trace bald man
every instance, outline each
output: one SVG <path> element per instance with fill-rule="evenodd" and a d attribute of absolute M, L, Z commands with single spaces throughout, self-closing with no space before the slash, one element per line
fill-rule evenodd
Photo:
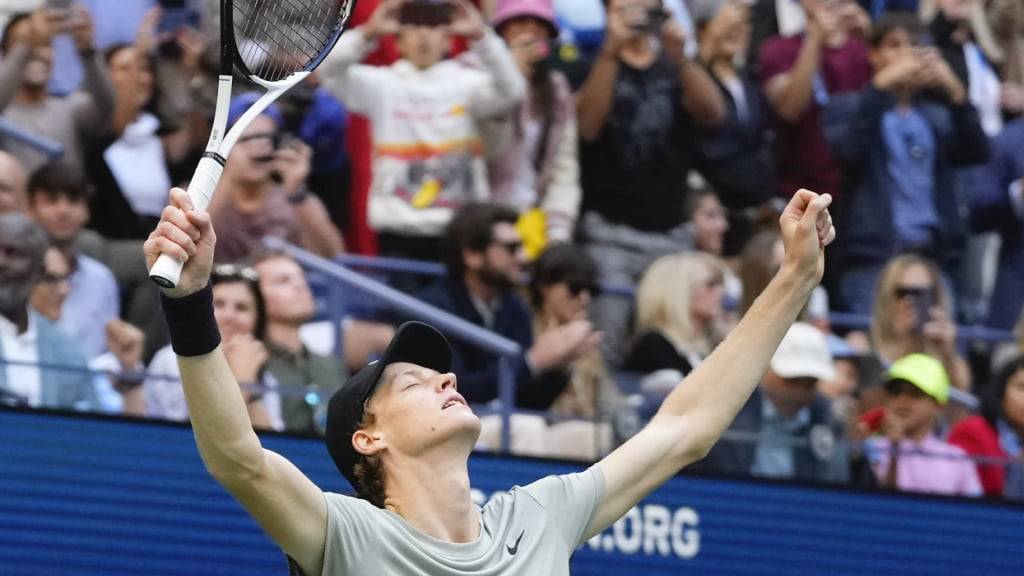
<path fill-rule="evenodd" d="M 0 214 L 11 212 L 24 212 L 27 208 L 26 185 L 26 175 L 19 161 L 9 153 L 0 150 Z"/>

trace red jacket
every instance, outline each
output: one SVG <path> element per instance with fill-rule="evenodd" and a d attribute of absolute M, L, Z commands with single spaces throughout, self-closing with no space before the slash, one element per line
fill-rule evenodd
<path fill-rule="evenodd" d="M 980 416 L 972 416 L 961 421 L 954 426 L 949 435 L 948 442 L 961 448 L 970 456 L 979 456 L 993 458 L 1008 459 L 1007 455 L 1001 446 L 997 430 L 984 418 Z M 1005 482 L 1005 468 L 998 464 L 985 464 L 979 463 L 977 467 L 980 480 L 987 496 L 1002 496 Z"/>

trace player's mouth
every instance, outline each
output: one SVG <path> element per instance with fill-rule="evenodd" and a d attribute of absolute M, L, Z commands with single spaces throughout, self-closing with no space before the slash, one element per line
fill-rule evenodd
<path fill-rule="evenodd" d="M 442 406 L 442 410 L 445 410 L 454 406 L 468 406 L 464 398 L 460 394 L 456 394 L 449 398 Z"/>

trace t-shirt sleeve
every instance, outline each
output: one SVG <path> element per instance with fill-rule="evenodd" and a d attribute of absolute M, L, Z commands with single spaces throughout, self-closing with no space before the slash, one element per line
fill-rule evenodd
<path fill-rule="evenodd" d="M 581 545 L 586 528 L 596 512 L 604 492 L 604 476 L 596 465 L 583 472 L 564 475 L 546 477 L 525 487 L 524 490 L 547 511 L 548 520 L 560 534 L 572 550 Z"/>
<path fill-rule="evenodd" d="M 799 51 L 794 51 L 786 39 L 776 37 L 768 40 L 761 46 L 759 53 L 759 71 L 762 85 L 767 84 L 772 78 L 789 70 L 794 66 Z"/>
<path fill-rule="evenodd" d="M 372 547 L 379 544 L 381 511 L 365 500 L 334 493 L 325 492 L 324 496 L 327 510 L 327 530 L 325 544 L 323 570 L 324 574 L 338 574 L 345 573 L 343 567 L 347 559 L 367 558 Z M 292 558 L 287 557 L 290 576 L 321 576 L 312 574 L 304 574 Z"/>

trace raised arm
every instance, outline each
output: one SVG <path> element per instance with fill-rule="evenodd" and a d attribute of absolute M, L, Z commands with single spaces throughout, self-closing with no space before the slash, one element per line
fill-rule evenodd
<path fill-rule="evenodd" d="M 720 124 L 727 115 L 727 106 L 719 89 L 706 70 L 688 57 L 685 51 L 686 35 L 681 25 L 673 17 L 665 25 L 662 32 L 662 41 L 666 53 L 676 64 L 682 90 L 681 106 L 700 126 L 714 126 Z"/>
<path fill-rule="evenodd" d="M 147 263 L 151 267 L 160 253 L 167 253 L 186 262 L 178 288 L 165 293 L 164 305 L 173 334 L 183 326 L 195 327 L 195 338 L 171 338 L 179 354 L 178 363 L 196 442 L 205 465 L 210 474 L 236 498 L 269 536 L 309 574 L 321 574 L 326 535 L 326 503 L 320 490 L 293 465 L 281 456 L 263 448 L 252 427 L 243 396 L 219 345 L 211 351 L 182 349 L 202 340 L 213 325 L 212 300 L 205 288 L 209 281 L 215 242 L 215 235 L 208 214 L 194 211 L 185 191 L 176 188 L 171 191 L 171 205 L 165 209 L 160 223 L 145 244 Z"/>
<path fill-rule="evenodd" d="M 578 128 L 580 139 L 585 142 L 593 142 L 599 138 L 614 102 L 614 89 L 619 70 L 619 53 L 623 45 L 633 34 L 625 23 L 619 11 L 608 11 L 608 20 L 604 43 L 591 67 L 588 77 L 577 93 L 577 106 Z"/>
<path fill-rule="evenodd" d="M 818 72 L 826 34 L 824 27 L 833 28 L 835 24 L 826 12 L 819 10 L 808 18 L 807 30 L 796 61 L 791 69 L 772 78 L 765 84 L 765 93 L 771 107 L 781 120 L 792 123 L 798 121 L 811 103 L 814 79 Z"/>
<path fill-rule="evenodd" d="M 85 7 L 75 6 L 72 10 L 72 24 L 70 30 L 84 70 L 81 92 L 89 97 L 79 99 L 75 109 L 75 122 L 79 132 L 88 133 L 107 127 L 113 114 L 115 97 L 104 67 L 101 55 L 97 53 L 95 45 L 94 23 L 90 13 Z"/>
<path fill-rule="evenodd" d="M 647 427 L 597 464 L 605 479 L 605 491 L 598 509 L 587 530 L 587 538 L 604 530 L 643 498 L 687 465 L 704 457 L 726 429 L 757 386 L 774 352 L 821 278 L 824 270 L 824 249 L 835 237 L 828 209 L 832 197 L 801 190 L 791 200 L 780 220 L 786 252 L 782 267 L 733 332 L 703 363 L 674 389 Z"/>

